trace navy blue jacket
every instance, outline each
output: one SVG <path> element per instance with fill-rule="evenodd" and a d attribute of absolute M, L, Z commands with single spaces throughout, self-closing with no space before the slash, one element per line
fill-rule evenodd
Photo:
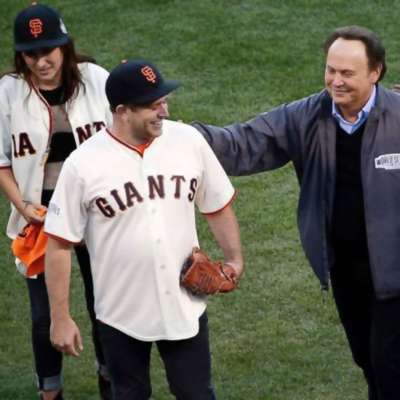
<path fill-rule="evenodd" d="M 235 176 L 246 175 L 278 168 L 292 160 L 300 186 L 300 194 L 298 206 L 298 223 L 302 245 L 309 261 L 322 286 L 328 287 L 330 269 L 334 262 L 334 257 L 330 235 L 332 218 L 335 184 L 336 162 L 336 123 L 331 113 L 332 101 L 327 91 L 321 92 L 261 114 L 245 123 L 235 124 L 223 128 L 199 123 L 193 124 L 204 136 L 214 151 L 227 173 Z M 400 296 L 400 96 L 378 85 L 377 96 L 377 103 L 369 115 L 366 124 L 361 147 L 361 167 L 367 237 L 371 268 L 375 291 L 378 298 L 383 299 Z"/>

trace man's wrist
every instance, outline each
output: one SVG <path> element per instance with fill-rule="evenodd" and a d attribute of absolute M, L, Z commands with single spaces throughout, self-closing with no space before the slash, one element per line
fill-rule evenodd
<path fill-rule="evenodd" d="M 71 316 L 69 310 L 61 309 L 55 309 L 51 311 L 51 320 L 55 322 L 61 322 L 66 321 L 71 319 Z"/>

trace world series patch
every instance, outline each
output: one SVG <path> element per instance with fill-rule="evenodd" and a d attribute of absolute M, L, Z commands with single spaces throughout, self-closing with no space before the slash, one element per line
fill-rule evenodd
<path fill-rule="evenodd" d="M 393 170 L 400 169 L 400 153 L 394 153 L 392 154 L 388 154 L 380 155 L 379 157 L 375 158 L 375 168 L 379 168 L 387 170 Z"/>

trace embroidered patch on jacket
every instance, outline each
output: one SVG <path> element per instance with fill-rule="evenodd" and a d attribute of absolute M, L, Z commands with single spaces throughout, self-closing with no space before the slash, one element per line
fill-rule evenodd
<path fill-rule="evenodd" d="M 392 154 L 388 154 L 380 155 L 379 157 L 375 158 L 375 168 L 381 168 L 387 170 L 391 170 L 400 169 L 400 153 L 394 153 Z"/>

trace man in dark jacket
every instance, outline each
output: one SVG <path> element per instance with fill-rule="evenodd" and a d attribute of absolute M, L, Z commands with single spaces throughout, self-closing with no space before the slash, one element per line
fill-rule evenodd
<path fill-rule="evenodd" d="M 370 400 L 399 400 L 400 394 L 400 96 L 377 84 L 386 72 L 385 50 L 374 33 L 364 28 L 353 26 L 336 29 L 328 38 L 325 44 L 326 59 L 325 90 L 319 93 L 262 114 L 247 122 L 222 128 L 199 123 L 193 124 L 203 133 L 229 175 L 246 175 L 277 168 L 292 160 L 300 186 L 298 221 L 302 244 L 308 259 L 323 287 L 327 287 L 330 279 L 339 314 L 356 364 L 361 367 L 368 383 Z"/>

